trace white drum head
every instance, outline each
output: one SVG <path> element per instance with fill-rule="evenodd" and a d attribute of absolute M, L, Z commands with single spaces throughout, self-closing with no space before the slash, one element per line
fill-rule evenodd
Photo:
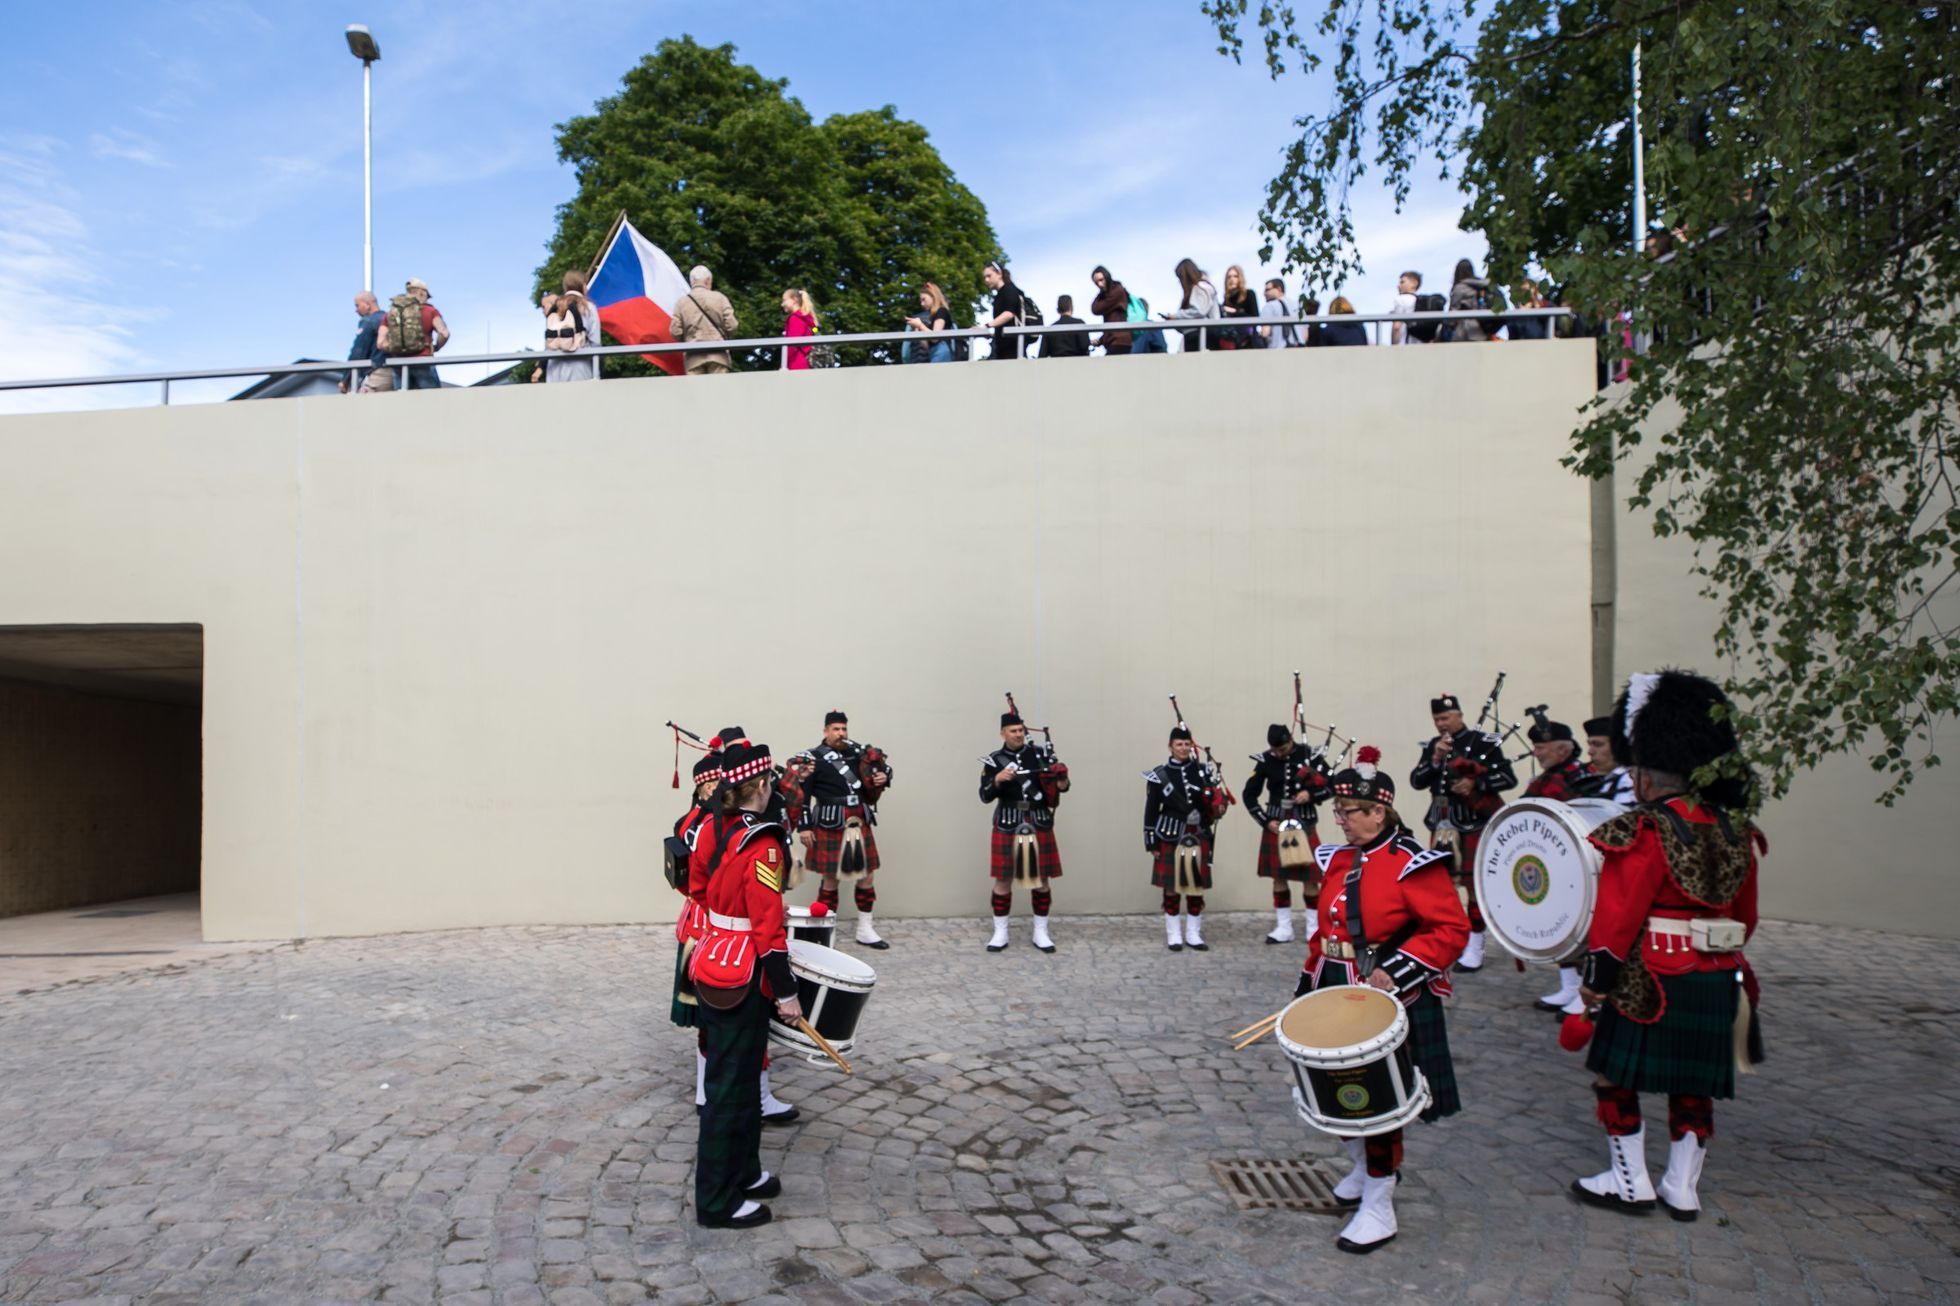
<path fill-rule="evenodd" d="M 1508 951 L 1527 961 L 1554 962 L 1583 946 L 1593 911 L 1601 855 L 1585 838 L 1595 827 L 1624 810 L 1608 800 L 1586 799 L 1570 804 L 1543 798 L 1526 798 L 1507 805 L 1491 818 L 1479 843 L 1474 878 L 1477 900 L 1491 932 Z"/>
<path fill-rule="evenodd" d="M 847 953 L 792 937 L 789 942 L 790 961 L 793 972 L 843 987 L 860 990 L 870 989 L 875 983 L 876 974 L 872 967 Z"/>

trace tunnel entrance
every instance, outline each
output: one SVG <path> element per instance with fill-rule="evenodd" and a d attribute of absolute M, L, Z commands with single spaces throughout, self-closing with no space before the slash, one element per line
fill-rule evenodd
<path fill-rule="evenodd" d="M 130 915 L 156 910 L 147 900 L 199 892 L 201 859 L 203 630 L 198 624 L 0 626 L 0 918 L 126 903 Z"/>

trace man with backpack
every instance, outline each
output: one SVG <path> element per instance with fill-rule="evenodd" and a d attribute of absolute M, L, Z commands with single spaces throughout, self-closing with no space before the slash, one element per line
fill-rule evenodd
<path fill-rule="evenodd" d="M 1442 294 L 1421 294 L 1422 274 L 1412 270 L 1401 273 L 1398 283 L 1398 291 L 1392 312 L 1398 315 L 1445 311 L 1446 301 Z M 1433 321 L 1392 324 L 1390 345 L 1398 345 L 1435 342 L 1438 337 L 1440 323 Z"/>
<path fill-rule="evenodd" d="M 1266 280 L 1264 287 L 1264 298 L 1260 306 L 1260 316 L 1270 318 L 1278 318 L 1292 316 L 1285 301 L 1285 284 L 1280 278 Z M 1305 346 L 1297 324 L 1261 327 L 1260 332 L 1264 339 L 1264 347 L 1271 349 Z"/>
<path fill-rule="evenodd" d="M 420 278 L 411 278 L 406 281 L 404 294 L 394 296 L 377 336 L 378 347 L 382 354 L 399 357 L 430 357 L 447 343 L 450 334 L 440 312 L 430 302 L 429 288 Z M 434 366 L 411 365 L 407 369 L 407 389 L 440 388 L 440 381 Z"/>
<path fill-rule="evenodd" d="M 677 305 L 672 320 L 673 337 L 677 342 L 724 341 L 734 337 L 738 327 L 737 317 L 728 298 L 713 288 L 713 275 L 708 267 L 697 265 L 689 271 L 690 289 Z M 732 356 L 728 350 L 689 350 L 685 356 L 684 371 L 689 376 L 732 372 Z"/>

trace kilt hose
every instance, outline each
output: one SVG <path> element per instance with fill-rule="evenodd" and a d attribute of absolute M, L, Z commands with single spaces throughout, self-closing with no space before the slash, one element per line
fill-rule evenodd
<path fill-rule="evenodd" d="M 807 831 L 813 838 L 805 853 L 805 866 L 811 874 L 821 877 L 837 876 L 845 832 L 842 828 L 829 830 L 812 825 Z M 865 856 L 865 874 L 879 870 L 880 861 L 872 825 L 867 818 L 861 826 Z"/>
<path fill-rule="evenodd" d="M 1175 865 L 1176 841 L 1160 839 L 1152 861 L 1151 885 L 1168 893 L 1176 891 L 1177 879 Z M 1203 860 L 1196 874 L 1196 888 L 1202 892 L 1212 888 L 1212 864 L 1213 840 L 1209 835 L 1198 837 Z"/>
<path fill-rule="evenodd" d="M 1277 833 L 1269 828 L 1263 828 L 1258 852 L 1257 877 L 1308 885 L 1310 894 L 1317 887 L 1320 875 L 1317 862 L 1311 859 L 1301 867 L 1283 868 L 1279 862 Z M 1320 841 L 1315 827 L 1308 825 L 1305 829 L 1310 849 L 1319 847 Z"/>
<path fill-rule="evenodd" d="M 993 879 L 1013 881 L 1015 871 L 1014 850 L 1015 832 L 994 826 L 991 831 L 990 850 L 990 874 Z M 1063 873 L 1058 847 L 1052 827 L 1034 830 L 1045 879 L 1060 879 Z"/>
<path fill-rule="evenodd" d="M 759 1151 L 762 1127 L 760 1081 L 768 1035 L 771 1002 L 761 994 L 760 985 L 752 982 L 740 1005 L 723 1011 L 703 1003 L 698 1010 L 706 1041 L 705 1106 L 700 1116 L 695 1184 L 697 1218 L 712 1221 L 730 1217 L 743 1204 L 745 1190 L 762 1177 Z"/>
<path fill-rule="evenodd" d="M 1414 1002 L 1405 1006 L 1409 1029 L 1406 1045 L 1412 1062 L 1422 1074 L 1430 1089 L 1431 1103 L 1418 1117 L 1427 1124 L 1457 1113 L 1461 1110 L 1461 1101 L 1448 1041 L 1442 999 L 1426 989 Z M 1346 983 L 1346 967 L 1324 963 L 1315 972 L 1313 989 Z"/>
<path fill-rule="evenodd" d="M 1734 1097 L 1735 1069 L 1734 1027 L 1741 989 L 1732 971 L 1656 976 L 1665 990 L 1663 1014 L 1652 1024 L 1635 1023 L 1607 1002 L 1600 1009 L 1587 1057 L 1587 1068 L 1615 1085 L 1632 1091 L 1720 1098 Z"/>

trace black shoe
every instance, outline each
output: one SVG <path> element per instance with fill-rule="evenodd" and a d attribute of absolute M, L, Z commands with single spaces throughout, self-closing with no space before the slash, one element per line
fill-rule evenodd
<path fill-rule="evenodd" d="M 1167 944 L 1168 950 L 1175 952 L 1183 950 L 1184 945 L 1181 941 Z"/>
<path fill-rule="evenodd" d="M 773 1114 L 765 1112 L 762 1116 L 762 1122 L 764 1126 L 772 1127 L 789 1125 L 800 1118 L 800 1109 L 794 1106 L 789 1106 L 785 1110 Z"/>
<path fill-rule="evenodd" d="M 714 1228 L 744 1229 L 756 1227 L 769 1223 L 772 1218 L 770 1208 L 760 1204 L 756 1210 L 747 1216 L 730 1215 L 718 1218 L 704 1218 L 697 1215 L 697 1224 L 703 1227 Z"/>
<path fill-rule="evenodd" d="M 1056 946 L 1051 943 L 1046 945 L 1036 944 L 1037 949 L 1042 952 L 1048 954 L 1052 954 L 1056 952 Z"/>
<path fill-rule="evenodd" d="M 1004 943 L 997 945 L 989 942 L 985 949 L 991 953 L 998 953 L 1003 951 L 1007 948 L 1008 944 Z"/>
<path fill-rule="evenodd" d="M 1397 1234 L 1392 1234 L 1387 1237 L 1376 1242 L 1365 1244 L 1353 1242 L 1343 1237 L 1337 1238 L 1337 1248 L 1344 1252 L 1360 1255 L 1366 1255 L 1385 1246 L 1396 1239 Z"/>
<path fill-rule="evenodd" d="M 702 1104 L 696 1104 L 694 1109 L 698 1118 L 705 1114 L 705 1106 Z"/>
<path fill-rule="evenodd" d="M 745 1198 L 749 1200 L 763 1201 L 777 1197 L 783 1192 L 779 1175 L 767 1174 L 764 1179 L 744 1190 Z"/>
<path fill-rule="evenodd" d="M 876 950 L 888 950 L 890 947 L 889 941 L 880 939 L 874 942 L 870 942 L 861 940 L 854 940 L 856 945 Z"/>
<path fill-rule="evenodd" d="M 1209 950 L 1209 945 L 1201 942 L 1187 944 L 1193 951 L 1202 952 Z"/>
<path fill-rule="evenodd" d="M 1554 1003 L 1542 998 L 1535 1001 L 1533 1005 L 1535 1009 L 1558 1015 L 1564 1014 L 1565 1008 L 1565 1003 Z"/>
<path fill-rule="evenodd" d="M 1660 1207 L 1666 1211 L 1670 1218 L 1678 1222 L 1693 1222 L 1697 1220 L 1699 1212 L 1695 1209 L 1677 1208 L 1668 1203 L 1665 1198 L 1657 1196 L 1657 1201 Z"/>
<path fill-rule="evenodd" d="M 1652 1213 L 1656 1205 L 1656 1200 L 1628 1201 L 1612 1194 L 1598 1194 L 1584 1187 L 1577 1179 L 1571 1183 L 1571 1191 L 1582 1203 L 1603 1209 L 1613 1210 L 1627 1215 L 1646 1216 Z"/>

